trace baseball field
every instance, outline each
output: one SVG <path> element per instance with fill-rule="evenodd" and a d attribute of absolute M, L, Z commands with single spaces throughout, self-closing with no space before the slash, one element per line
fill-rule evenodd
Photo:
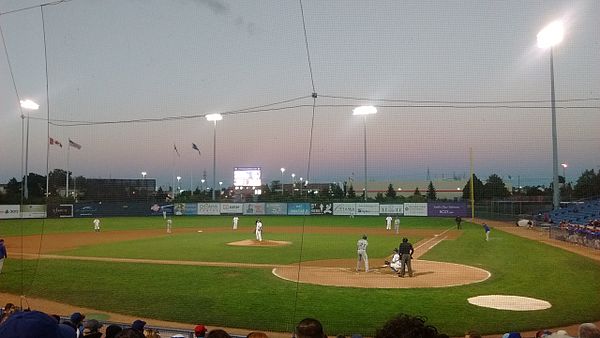
<path fill-rule="evenodd" d="M 174 217 L 172 234 L 166 233 L 164 219 L 156 217 L 101 218 L 101 232 L 93 232 L 91 219 L 63 219 L 0 221 L 0 233 L 6 242 L 9 255 L 0 278 L 0 291 L 110 312 L 177 322 L 290 333 L 295 323 L 308 316 L 321 319 L 329 335 L 358 333 L 370 335 L 393 315 L 400 312 L 424 316 L 442 332 L 452 336 L 459 336 L 472 328 L 485 334 L 532 330 L 598 320 L 600 316 L 600 262 L 494 228 L 488 242 L 480 225 L 464 222 L 462 230 L 455 230 L 454 219 L 415 217 L 403 217 L 399 235 L 386 230 L 383 217 L 285 216 L 261 216 L 264 226 L 263 242 L 254 241 L 254 217 L 242 216 L 237 231 L 231 228 L 231 217 L 220 216 Z M 413 278 L 399 278 L 382 264 L 405 236 L 415 247 Z M 522 303 L 494 304 L 505 306 L 500 309 L 471 304 L 468 299 L 479 296 L 519 296 L 549 303 L 549 308 L 534 310 Z M 356 241 L 364 234 L 368 235 L 370 272 L 356 272 Z"/>

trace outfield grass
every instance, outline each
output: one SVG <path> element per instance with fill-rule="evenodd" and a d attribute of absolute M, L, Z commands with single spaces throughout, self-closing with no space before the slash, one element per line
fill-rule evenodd
<path fill-rule="evenodd" d="M 453 336 L 462 336 L 467 329 L 475 329 L 483 333 L 494 333 L 551 327 L 600 319 L 600 263 L 544 244 L 492 230 L 491 241 L 486 242 L 481 226 L 465 223 L 462 237 L 438 244 L 420 259 L 461 263 L 487 269 L 493 276 L 485 282 L 464 286 L 434 289 L 360 289 L 297 284 L 276 278 L 268 268 L 230 268 L 53 260 L 23 261 L 23 275 L 19 270 L 22 263 L 14 259 L 8 260 L 0 280 L 0 290 L 20 294 L 20 284 L 24 280 L 25 294 L 103 310 L 167 320 L 263 330 L 290 331 L 294 323 L 307 316 L 320 318 L 329 334 L 343 334 L 360 333 L 368 335 L 394 314 L 401 312 L 424 315 L 443 332 Z M 189 233 L 128 242 L 85 247 L 62 253 L 80 255 L 194 260 L 269 263 L 285 263 L 298 261 L 300 234 L 273 234 L 274 239 L 294 241 L 292 246 L 274 248 L 228 247 L 225 242 L 251 237 L 251 233 L 235 232 L 217 233 Z M 356 236 L 349 234 L 305 234 L 302 251 L 303 260 L 355 257 Z M 468 304 L 466 298 L 488 294 L 501 294 L 534 297 L 549 301 L 554 307 L 541 311 L 516 312 L 481 308 Z M 266 227 L 285 225 L 385 227 L 382 218 L 313 217 L 263 217 Z M 369 239 L 369 257 L 384 257 L 391 246 L 397 245 L 398 236 L 372 235 Z M 454 220 L 404 217 L 401 228 L 438 228 L 442 231 L 452 226 Z M 199 221 L 205 226 L 230 226 L 228 217 L 176 218 L 177 225 L 195 227 Z M 160 227 L 164 226 L 162 219 L 119 218 L 103 220 L 103 224 L 120 224 L 119 228 L 136 229 L 155 220 Z M 69 231 L 90 230 L 90 220 L 67 220 Z"/>

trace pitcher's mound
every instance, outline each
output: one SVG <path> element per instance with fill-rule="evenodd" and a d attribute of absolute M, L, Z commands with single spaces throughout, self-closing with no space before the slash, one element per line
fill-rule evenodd
<path fill-rule="evenodd" d="M 227 245 L 236 246 L 251 246 L 268 247 L 281 246 L 288 245 L 292 244 L 292 243 L 288 241 L 266 240 L 261 241 L 253 240 L 241 240 L 243 241 L 239 241 L 227 243 Z"/>

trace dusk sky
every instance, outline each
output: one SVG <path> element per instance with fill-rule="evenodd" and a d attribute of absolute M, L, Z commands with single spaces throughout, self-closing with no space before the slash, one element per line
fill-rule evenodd
<path fill-rule="evenodd" d="M 80 150 L 70 147 L 70 169 L 74 175 L 98 178 L 136 178 L 144 170 L 162 186 L 170 186 L 173 174 L 183 176 L 182 186 L 198 185 L 204 169 L 212 183 L 213 125 L 204 118 L 205 113 L 226 113 L 216 126 L 217 180 L 232 185 L 234 167 L 261 166 L 264 182 L 281 179 L 280 167 L 286 167 L 285 182 L 291 182 L 290 173 L 319 182 L 363 179 L 363 117 L 351 115 L 353 107 L 366 104 L 378 106 L 378 114 L 366 118 L 369 180 L 397 181 L 425 179 L 428 167 L 433 178 L 469 175 L 469 148 L 473 147 L 475 172 L 482 179 L 495 172 L 516 184 L 549 184 L 552 176 L 552 154 L 550 96 L 550 52 L 536 47 L 536 34 L 553 20 L 564 20 L 565 38 L 554 50 L 559 162 L 568 162 L 567 179 L 573 182 L 585 169 L 600 169 L 600 1 L 370 1 L 302 0 L 311 65 L 309 69 L 300 2 L 296 0 L 254 1 L 212 0 L 74 0 L 41 7 L 39 0 L 0 0 L 0 21 L 5 45 L 0 45 L 0 183 L 21 175 L 22 138 L 19 100 L 30 99 L 40 104 L 40 110 L 30 112 L 29 171 L 44 174 L 46 170 L 47 116 L 51 119 L 49 136 L 58 139 L 64 147 L 50 146 L 49 169 L 66 168 L 68 138 L 83 146 Z M 165 121 L 83 125 L 79 122 L 111 122 L 189 116 Z M 233 111 L 299 98 L 269 107 L 286 109 L 241 113 Z M 312 131 L 312 82 L 318 95 Z M 202 155 L 192 149 L 192 142 L 198 145 Z M 179 149 L 180 157 L 174 154 L 173 144 Z M 48 91 L 46 96 L 46 48 Z"/>

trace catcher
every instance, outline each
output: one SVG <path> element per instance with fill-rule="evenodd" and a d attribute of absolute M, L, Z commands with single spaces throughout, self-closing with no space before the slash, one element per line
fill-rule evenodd
<path fill-rule="evenodd" d="M 397 247 L 393 249 L 393 254 L 391 260 L 391 261 L 386 260 L 384 261 L 385 265 L 390 267 L 390 268 L 394 273 L 398 273 L 401 266 L 400 257 Z"/>

